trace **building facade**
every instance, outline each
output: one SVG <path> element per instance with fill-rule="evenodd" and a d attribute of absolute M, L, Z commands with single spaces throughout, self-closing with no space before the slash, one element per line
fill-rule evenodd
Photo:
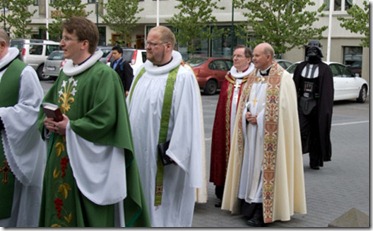
<path fill-rule="evenodd" d="M 333 61 L 346 64 L 358 70 L 363 78 L 369 81 L 369 66 L 370 62 L 369 58 L 370 49 L 360 46 L 363 35 L 352 33 L 346 30 L 340 26 L 340 22 L 336 17 L 348 17 L 346 10 L 355 4 L 363 8 L 363 0 L 334 0 L 333 4 L 331 22 L 332 26 L 323 32 L 323 38 L 321 41 L 325 61 L 327 56 Z M 172 0 L 139 0 L 139 8 L 144 8 L 139 14 L 140 19 L 132 35 L 132 41 L 128 46 L 140 49 L 144 48 L 146 35 L 150 28 L 158 24 L 163 25 L 167 25 L 166 20 L 171 18 L 175 14 L 179 12 L 174 8 L 179 2 Z M 198 54 L 202 56 L 230 56 L 234 44 L 245 43 L 241 39 L 228 37 L 223 35 L 219 38 L 207 41 L 200 41 Z M 103 24 L 103 21 L 97 12 L 106 13 L 99 4 L 108 2 L 105 0 L 82 0 L 82 3 L 88 3 L 87 7 L 87 11 L 92 11 L 88 18 L 97 24 L 100 32 L 100 45 L 110 45 L 115 43 L 118 35 L 107 26 Z M 39 29 L 52 22 L 51 15 L 55 10 L 48 6 L 51 0 L 35 0 L 34 5 L 30 7 L 30 11 L 36 10 L 31 23 L 35 37 L 45 37 L 46 33 Z M 222 0 L 218 5 L 226 8 L 213 13 L 218 22 L 218 27 L 229 29 L 234 24 L 246 21 L 241 9 L 232 9 L 232 1 Z M 328 6 L 325 12 L 313 26 L 317 28 L 329 25 L 329 0 L 313 0 L 316 6 L 309 6 L 308 11 L 317 10 L 324 2 Z M 286 59 L 293 62 L 304 60 L 304 48 L 295 48 L 282 55 L 281 59 Z M 186 54 L 186 48 L 179 47 L 179 51 Z M 328 48 L 328 40 L 330 43 L 330 48 Z M 328 39 L 330 29 L 330 40 Z M 326 53 L 330 50 L 330 54 Z"/>

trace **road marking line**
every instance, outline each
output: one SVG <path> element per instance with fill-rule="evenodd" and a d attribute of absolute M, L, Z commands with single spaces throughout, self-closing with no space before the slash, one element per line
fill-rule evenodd
<path fill-rule="evenodd" d="M 332 124 L 332 126 L 338 126 L 351 125 L 356 124 L 369 123 L 369 121 L 355 121 L 357 122 L 352 122 L 340 123 Z"/>

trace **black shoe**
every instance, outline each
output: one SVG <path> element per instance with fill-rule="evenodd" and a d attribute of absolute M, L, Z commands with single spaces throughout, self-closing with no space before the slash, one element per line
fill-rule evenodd
<path fill-rule="evenodd" d="M 252 227 L 264 227 L 265 225 L 264 220 L 263 222 L 263 217 L 259 217 L 255 216 L 254 217 L 248 220 L 247 221 L 247 225 L 251 226 Z"/>
<path fill-rule="evenodd" d="M 261 202 L 260 204 L 257 204 L 256 207 L 254 214 L 252 218 L 247 220 L 247 225 L 251 226 L 252 227 L 264 227 L 265 225 L 263 215 L 263 210 Z"/>
<path fill-rule="evenodd" d="M 220 208 L 222 204 L 222 203 L 221 199 L 219 202 L 215 203 L 215 207 Z"/>
<path fill-rule="evenodd" d="M 310 168 L 315 170 L 319 170 L 321 168 L 319 166 L 311 165 L 310 164 Z"/>

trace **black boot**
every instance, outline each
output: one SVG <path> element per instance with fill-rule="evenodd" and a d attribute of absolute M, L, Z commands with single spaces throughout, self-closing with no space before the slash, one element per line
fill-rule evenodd
<path fill-rule="evenodd" d="M 265 225 L 263 215 L 263 207 L 262 203 L 257 203 L 256 206 L 253 217 L 251 219 L 247 220 L 247 224 L 250 226 L 255 227 L 264 227 Z"/>
<path fill-rule="evenodd" d="M 219 202 L 215 203 L 215 207 L 220 208 L 222 204 L 222 200 L 224 189 L 224 185 L 222 186 L 215 186 L 215 195 L 217 196 L 218 200 L 218 201 Z"/>
<path fill-rule="evenodd" d="M 220 208 L 222 204 L 222 200 L 218 199 L 218 201 L 219 202 L 215 203 L 215 207 Z"/>

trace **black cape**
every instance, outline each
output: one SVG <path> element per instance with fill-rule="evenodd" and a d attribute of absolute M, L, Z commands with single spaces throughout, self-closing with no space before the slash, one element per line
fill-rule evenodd
<path fill-rule="evenodd" d="M 333 110 L 334 92 L 333 75 L 331 69 L 327 64 L 321 62 L 317 65 L 319 65 L 319 78 L 318 76 L 319 84 L 319 92 L 320 96 L 317 103 L 319 111 L 318 110 L 319 127 L 320 147 L 323 160 L 326 161 L 331 161 L 332 149 L 330 135 L 332 119 Z M 298 96 L 298 102 L 300 96 L 301 88 L 300 84 L 301 72 L 308 62 L 304 61 L 297 66 L 294 72 L 293 78 L 295 83 Z"/>

